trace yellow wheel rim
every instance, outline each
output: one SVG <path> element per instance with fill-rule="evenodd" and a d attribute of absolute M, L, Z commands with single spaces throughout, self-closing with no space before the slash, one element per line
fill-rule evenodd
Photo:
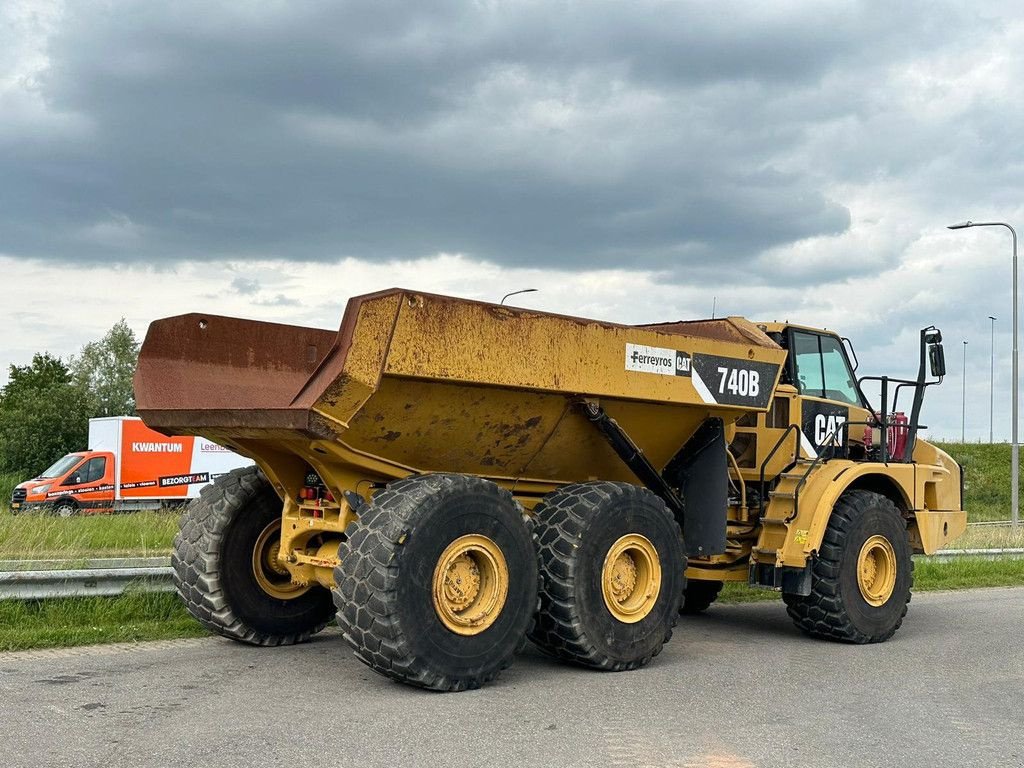
<path fill-rule="evenodd" d="M 279 562 L 281 520 L 278 518 L 271 522 L 261 533 L 253 549 L 252 564 L 253 574 L 260 588 L 270 596 L 284 600 L 295 599 L 310 590 L 310 585 L 301 586 L 292 583 L 290 573 Z"/>
<path fill-rule="evenodd" d="M 648 539 L 638 534 L 628 534 L 615 542 L 606 555 L 602 571 L 602 590 L 605 603 L 612 616 L 623 623 L 635 623 L 644 619 L 652 610 L 660 593 L 661 581 L 660 561 L 656 549 Z"/>
<path fill-rule="evenodd" d="M 865 542 L 860 551 L 857 564 L 858 584 L 862 596 L 871 606 L 880 606 L 886 603 L 893 594 L 897 572 L 897 562 L 892 544 L 884 536 L 876 535 L 871 537 Z"/>
<path fill-rule="evenodd" d="M 509 585 L 509 575 L 505 557 L 496 543 L 483 535 L 471 534 L 457 538 L 442 553 L 434 570 L 432 595 L 435 611 L 442 622 L 452 632 L 462 635 L 476 635 L 492 626 L 500 614 L 506 601 Z"/>

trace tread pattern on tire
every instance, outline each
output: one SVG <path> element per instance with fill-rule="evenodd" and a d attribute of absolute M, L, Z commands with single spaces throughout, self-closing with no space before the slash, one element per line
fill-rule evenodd
<path fill-rule="evenodd" d="M 535 534 L 541 561 L 540 608 L 530 639 L 546 653 L 561 659 L 587 667 L 607 671 L 625 671 L 643 667 L 658 655 L 672 636 L 682 599 L 682 589 L 678 592 L 663 639 L 649 655 L 636 660 L 624 662 L 608 659 L 591 643 L 586 642 L 581 620 L 580 609 L 572 584 L 576 569 L 576 561 L 573 555 L 584 532 L 586 508 L 617 496 L 638 496 L 652 493 L 638 486 L 620 482 L 602 481 L 568 485 L 548 495 L 535 509 Z"/>
<path fill-rule="evenodd" d="M 175 538 L 171 560 L 174 584 L 191 615 L 212 632 L 237 641 L 258 646 L 288 645 L 306 641 L 329 623 L 329 619 L 309 629 L 289 634 L 271 634 L 259 631 L 247 625 L 234 613 L 221 585 L 221 548 L 225 533 L 238 511 L 268 487 L 268 481 L 255 465 L 233 470 L 201 490 L 200 497 L 188 506 L 182 516 L 180 529 Z"/>
<path fill-rule="evenodd" d="M 698 614 L 708 609 L 716 600 L 723 587 L 723 581 L 711 581 L 691 579 L 687 583 L 680 612 L 685 615 Z"/>
<path fill-rule="evenodd" d="M 492 673 L 458 679 L 437 672 L 415 656 L 396 616 L 400 573 L 396 558 L 420 505 L 438 491 L 478 490 L 485 486 L 493 493 L 511 498 L 510 494 L 494 484 L 472 476 L 438 473 L 412 477 L 392 482 L 376 494 L 357 520 L 346 528 L 347 541 L 340 553 L 342 563 L 335 570 L 336 588 L 332 591 L 337 611 L 337 621 L 346 640 L 360 660 L 380 674 L 403 683 L 436 691 L 458 691 L 478 688 L 494 679 L 512 664 L 515 656 L 524 649 L 527 637 L 524 633 L 514 652 Z M 530 517 L 523 513 L 524 526 L 531 527 Z"/>
<path fill-rule="evenodd" d="M 857 629 L 844 608 L 838 586 L 840 566 L 850 529 L 858 517 L 873 504 L 880 503 L 891 507 L 892 513 L 899 516 L 899 511 L 890 499 L 879 494 L 857 489 L 845 492 L 834 507 L 813 568 L 813 584 L 811 594 L 805 597 L 784 594 L 783 598 L 789 615 L 798 628 L 811 636 L 857 644 L 877 643 L 887 640 L 900 628 L 912 596 L 909 589 L 897 621 L 888 631 L 875 635 L 870 635 Z M 913 560 L 908 558 L 911 588 L 913 581 Z"/>

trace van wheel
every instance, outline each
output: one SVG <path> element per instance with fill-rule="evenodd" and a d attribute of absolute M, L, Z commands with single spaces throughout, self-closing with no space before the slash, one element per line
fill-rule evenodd
<path fill-rule="evenodd" d="M 64 518 L 73 517 L 79 513 L 79 507 L 73 500 L 67 499 L 63 499 L 55 503 L 52 514 L 57 517 Z"/>
<path fill-rule="evenodd" d="M 428 474 L 395 481 L 379 492 L 346 531 L 347 539 L 339 548 L 340 565 L 336 566 L 334 598 L 343 635 L 358 659 L 378 673 L 407 684 L 438 691 L 456 691 L 477 688 L 497 677 L 523 646 L 537 606 L 537 560 L 528 520 L 511 494 L 485 479 L 457 474 Z"/>
<path fill-rule="evenodd" d="M 685 563 L 683 540 L 678 523 L 659 497 L 643 488 L 624 483 L 590 482 L 566 486 L 546 496 L 534 511 L 541 566 L 541 604 L 532 640 L 544 651 L 556 657 L 583 666 L 610 671 L 632 670 L 648 663 L 671 637 L 677 619 L 683 594 Z"/>
<path fill-rule="evenodd" d="M 332 617 L 334 610 L 329 591 L 318 585 L 294 586 L 287 571 L 276 562 L 283 504 L 262 472 L 253 466 L 234 470 L 216 479 L 184 511 L 172 554 L 173 581 L 189 612 L 206 628 L 225 637 L 252 645 L 267 646 L 285 645 L 305 641 L 325 627 Z"/>
<path fill-rule="evenodd" d="M 883 642 L 892 636 L 900 626 L 907 611 L 913 580 L 913 564 L 906 524 L 895 504 L 885 496 L 864 490 L 850 490 L 842 495 L 833 509 L 818 556 L 812 568 L 812 588 L 809 596 L 783 595 L 789 615 L 801 630 L 812 636 L 859 644 Z"/>

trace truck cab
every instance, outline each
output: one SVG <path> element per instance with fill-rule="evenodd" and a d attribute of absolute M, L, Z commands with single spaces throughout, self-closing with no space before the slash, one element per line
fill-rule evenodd
<path fill-rule="evenodd" d="M 841 441 L 871 445 L 870 422 L 873 412 L 860 386 L 841 338 L 825 330 L 793 325 L 766 324 L 767 334 L 789 352 L 780 383 L 795 388 L 800 400 L 801 445 L 805 454 L 813 458 L 823 449 L 839 446 Z"/>
<path fill-rule="evenodd" d="M 23 513 L 31 511 L 48 511 L 62 517 L 69 517 L 81 512 L 92 513 L 112 512 L 115 498 L 114 490 L 115 462 L 113 453 L 100 451 L 86 451 L 68 454 L 57 461 L 38 476 L 17 486 L 10 506 L 13 513 Z"/>
<path fill-rule="evenodd" d="M 916 435 L 926 427 L 918 423 L 925 389 L 942 379 L 941 335 L 934 327 L 921 331 L 920 371 L 916 380 L 864 376 L 858 379 L 843 338 L 827 330 L 783 323 L 759 323 L 757 327 L 788 353 L 768 411 L 748 414 L 737 420 L 728 447 L 745 490 L 741 498 L 734 498 L 730 511 L 731 525 L 755 524 L 756 528 L 747 546 L 735 546 L 722 560 L 691 561 L 690 578 L 710 579 L 715 573 L 708 565 L 739 564 L 749 558 L 749 566 L 725 576 L 788 592 L 806 594 L 810 572 L 808 562 L 818 553 L 827 517 L 813 514 L 816 509 L 832 509 L 842 491 L 858 489 L 887 497 L 904 517 L 912 551 L 931 554 L 961 534 L 966 526 L 961 468 L 947 453 Z M 870 381 L 881 385 L 876 405 L 866 396 L 861 384 Z M 926 361 L 937 356 L 930 380 L 926 374 Z"/>

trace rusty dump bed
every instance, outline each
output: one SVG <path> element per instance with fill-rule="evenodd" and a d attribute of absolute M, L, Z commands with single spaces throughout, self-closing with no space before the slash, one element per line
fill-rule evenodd
<path fill-rule="evenodd" d="M 149 426 L 170 434 L 200 434 L 254 457 L 265 467 L 299 458 L 315 466 L 347 467 L 353 476 L 384 480 L 424 471 L 464 472 L 512 483 L 557 483 L 591 478 L 636 480 L 579 409 L 580 398 L 596 399 L 644 451 L 653 464 L 660 469 L 711 413 L 729 423 L 748 411 L 767 409 L 786 353 L 755 326 L 741 317 L 638 328 L 396 289 L 351 299 L 338 332 L 198 314 L 183 315 L 153 322 L 143 345 L 135 381 L 138 412 Z"/>

